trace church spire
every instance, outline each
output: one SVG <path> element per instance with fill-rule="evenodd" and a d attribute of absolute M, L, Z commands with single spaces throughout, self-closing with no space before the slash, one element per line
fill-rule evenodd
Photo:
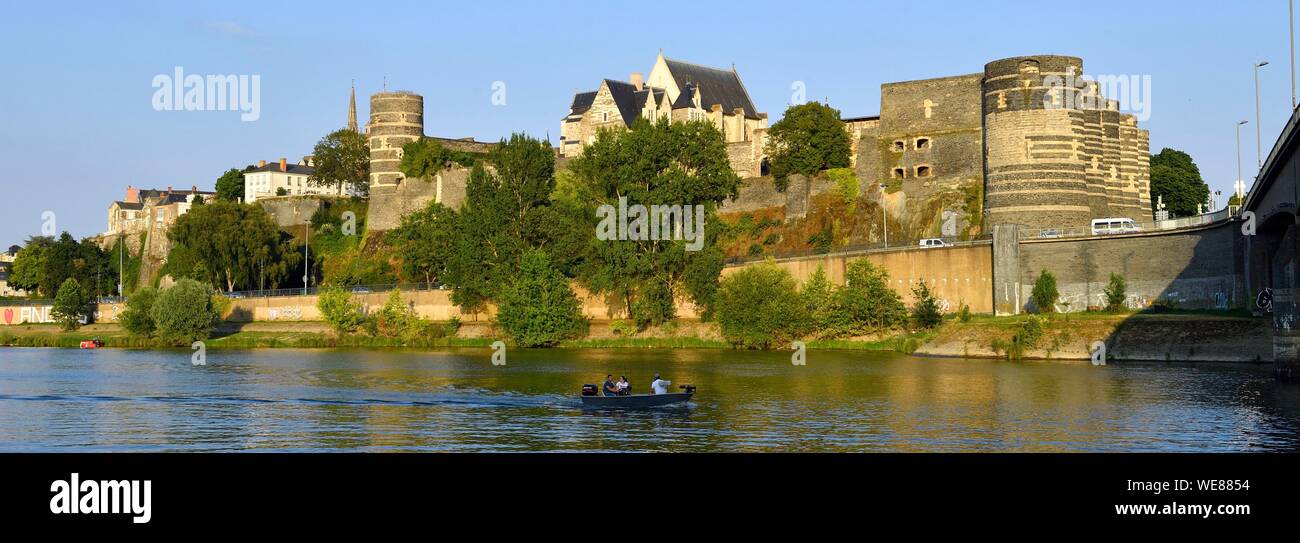
<path fill-rule="evenodd" d="M 356 110 L 355 91 L 355 83 L 353 83 L 350 96 L 347 129 L 358 133 L 358 127 Z"/>

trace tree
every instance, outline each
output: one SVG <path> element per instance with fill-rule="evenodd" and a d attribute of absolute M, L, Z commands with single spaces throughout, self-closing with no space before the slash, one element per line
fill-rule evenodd
<path fill-rule="evenodd" d="M 765 151 L 769 156 L 770 169 L 779 190 L 784 191 L 788 183 L 787 176 L 793 174 L 812 176 L 823 170 L 846 167 L 850 165 L 851 138 L 840 118 L 838 110 L 814 101 L 789 107 L 782 118 L 768 130 L 768 141 Z"/>
<path fill-rule="evenodd" d="M 581 262 L 576 265 L 577 276 L 590 291 L 623 300 L 627 308 L 651 308 L 671 304 L 684 287 L 696 305 L 707 309 L 724 259 L 717 244 L 718 227 L 712 220 L 721 201 L 738 196 L 740 180 L 730 167 L 721 133 L 711 124 L 703 122 L 671 123 L 664 119 L 653 123 L 640 119 L 628 130 L 602 131 L 569 166 L 573 174 L 573 186 L 568 187 L 584 205 L 571 229 L 585 238 L 586 249 Z M 676 217 L 668 220 L 670 228 L 655 239 L 616 239 L 593 235 L 611 216 L 599 217 L 596 209 L 614 210 L 638 206 L 682 206 Z M 650 312 L 651 319 L 646 324 L 672 317 L 672 313 Z M 642 228 L 656 217 L 643 217 Z"/>
<path fill-rule="evenodd" d="M 363 324 L 365 319 L 362 305 L 353 301 L 350 292 L 340 287 L 328 287 L 321 290 L 318 295 L 317 306 L 321 313 L 324 320 L 337 332 L 341 334 L 353 332 Z"/>
<path fill-rule="evenodd" d="M 160 338 L 171 343 L 188 345 L 192 342 L 208 338 L 219 317 L 212 303 L 213 289 L 208 285 L 192 279 L 185 278 L 178 281 L 172 286 L 160 292 L 150 312 Z"/>
<path fill-rule="evenodd" d="M 845 285 L 836 290 L 834 307 L 831 318 L 831 332 L 837 335 L 861 335 L 899 326 L 906 321 L 907 311 L 899 295 L 890 288 L 888 273 L 882 268 L 874 265 L 865 258 L 850 262 L 845 272 Z"/>
<path fill-rule="evenodd" d="M 260 278 L 265 274 L 274 282 L 297 275 L 302 258 L 300 246 L 283 238 L 278 226 L 268 213 L 257 204 L 246 204 L 219 200 L 208 205 L 196 207 L 178 218 L 168 232 L 168 237 L 174 244 L 164 271 L 172 272 L 174 277 L 188 277 L 205 282 L 224 285 L 229 292 L 238 288 L 251 289 L 258 286 Z"/>
<path fill-rule="evenodd" d="M 1165 147 L 1157 154 L 1150 156 L 1150 177 L 1151 205 L 1154 213 L 1158 201 L 1158 197 L 1162 197 L 1167 210 L 1175 216 L 1189 216 L 1197 214 L 1198 206 L 1206 203 L 1209 196 L 1209 188 L 1202 178 L 1198 168 L 1190 156 L 1185 152 Z"/>
<path fill-rule="evenodd" d="M 138 336 L 151 336 L 156 330 L 156 325 L 153 319 L 152 309 L 159 295 L 158 289 L 151 287 L 146 287 L 135 291 L 126 301 L 126 307 L 117 318 L 118 323 L 130 334 Z"/>
<path fill-rule="evenodd" d="M 1041 271 L 1039 276 L 1035 283 L 1031 293 L 1031 298 L 1039 313 L 1051 313 L 1055 311 L 1055 305 L 1059 297 L 1056 280 L 1052 273 L 1045 269 Z"/>
<path fill-rule="evenodd" d="M 22 249 L 18 252 L 12 265 L 8 280 L 10 285 L 14 288 L 25 290 L 30 294 L 38 294 L 40 289 L 42 276 L 45 269 L 46 249 L 54 243 L 53 237 L 43 236 L 34 236 L 29 238 Z"/>
<path fill-rule="evenodd" d="M 500 298 L 496 321 L 517 345 L 525 347 L 547 347 L 557 345 L 560 341 L 581 335 L 586 323 L 581 311 L 581 307 L 566 278 L 551 263 L 545 252 L 535 249 L 527 252 L 523 257 L 517 277 L 505 288 Z"/>
<path fill-rule="evenodd" d="M 82 318 L 86 316 L 86 304 L 90 301 L 76 278 L 68 277 L 58 289 L 51 312 L 53 318 L 60 325 L 63 330 L 74 330 L 80 327 Z"/>
<path fill-rule="evenodd" d="M 448 260 L 452 257 L 457 233 L 457 218 L 454 210 L 432 200 L 422 210 L 402 216 L 400 225 L 387 234 L 388 242 L 394 246 L 401 263 L 402 274 L 408 278 L 417 278 L 427 283 L 441 280 L 446 273 Z"/>
<path fill-rule="evenodd" d="M 823 266 L 819 264 L 812 276 L 803 285 L 800 292 L 803 304 L 810 318 L 810 325 L 814 330 L 821 331 L 825 330 L 829 327 L 834 306 L 835 286 L 828 280 Z"/>
<path fill-rule="evenodd" d="M 774 346 L 783 346 L 797 338 L 808 329 L 809 313 L 799 293 L 797 284 L 789 272 L 769 262 L 746 267 L 721 280 L 716 302 L 716 316 L 722 335 L 733 345 L 753 349 L 768 349 Z"/>
<path fill-rule="evenodd" d="M 914 301 L 912 312 L 912 319 L 917 327 L 925 329 L 933 328 L 942 323 L 942 315 L 940 311 L 938 302 L 934 296 L 932 290 L 923 279 L 912 290 Z"/>
<path fill-rule="evenodd" d="M 350 188 L 359 194 L 369 194 L 370 152 L 366 138 L 359 133 L 346 129 L 340 129 L 327 135 L 316 144 L 313 151 L 315 168 L 308 182 L 315 186 L 336 187 L 341 197 L 345 188 Z"/>
<path fill-rule="evenodd" d="M 1105 297 L 1107 301 L 1106 311 L 1117 311 L 1124 308 L 1127 300 L 1126 291 L 1126 283 L 1123 277 L 1112 272 L 1109 277 L 1109 282 L 1107 286 L 1104 290 Z"/>
<path fill-rule="evenodd" d="M 400 289 L 394 289 L 390 294 L 385 303 L 373 317 L 373 331 L 374 335 L 392 338 L 401 337 L 407 330 L 411 322 L 418 318 L 412 308 L 402 299 Z"/>
<path fill-rule="evenodd" d="M 242 202 L 244 197 L 244 181 L 243 172 L 236 168 L 232 168 L 223 173 L 216 181 L 215 186 L 215 190 L 219 199 L 229 201 Z"/>

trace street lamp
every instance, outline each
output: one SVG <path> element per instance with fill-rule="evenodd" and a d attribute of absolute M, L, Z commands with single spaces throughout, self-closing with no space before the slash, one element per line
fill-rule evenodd
<path fill-rule="evenodd" d="M 309 218 L 306 222 L 306 241 L 304 244 L 304 273 L 303 280 L 304 284 L 303 291 L 303 296 L 307 295 L 309 275 L 309 249 L 310 233 L 311 221 Z"/>
<path fill-rule="evenodd" d="M 1241 126 L 1247 124 L 1248 120 L 1242 120 L 1236 124 L 1237 161 L 1237 178 L 1238 182 L 1242 181 L 1240 147 L 1240 130 Z"/>
<path fill-rule="evenodd" d="M 1260 122 L 1260 103 L 1259 80 L 1259 68 L 1269 65 L 1269 61 L 1262 61 L 1254 65 L 1256 116 L 1257 148 L 1257 157 L 1258 167 L 1262 169 L 1262 140 Z"/>

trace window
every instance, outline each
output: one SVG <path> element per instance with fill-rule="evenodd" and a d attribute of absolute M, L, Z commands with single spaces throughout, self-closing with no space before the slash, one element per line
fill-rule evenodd
<path fill-rule="evenodd" d="M 609 120 L 609 113 L 607 110 L 606 112 L 602 112 L 602 122 L 608 122 Z"/>
<path fill-rule="evenodd" d="M 905 149 L 905 142 L 902 140 L 896 140 L 893 144 L 893 152 L 903 152 Z"/>
<path fill-rule="evenodd" d="M 915 140 L 915 147 L 917 150 L 921 150 L 929 148 L 930 144 L 930 139 L 922 137 Z"/>
<path fill-rule="evenodd" d="M 901 179 L 905 177 L 905 168 L 894 168 L 892 171 L 892 177 Z"/>
<path fill-rule="evenodd" d="M 930 166 L 922 165 L 916 167 L 916 177 L 929 177 L 933 174 Z"/>

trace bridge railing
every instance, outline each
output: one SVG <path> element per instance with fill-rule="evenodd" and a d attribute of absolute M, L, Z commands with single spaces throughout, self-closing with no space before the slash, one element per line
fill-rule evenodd
<path fill-rule="evenodd" d="M 730 265 L 761 261 L 771 258 L 777 260 L 825 256 L 841 256 L 910 249 L 931 249 L 940 247 L 919 247 L 919 239 L 909 242 L 901 242 L 888 244 L 882 243 L 856 244 L 838 247 L 828 251 L 821 251 L 811 248 L 803 250 L 766 253 L 761 255 L 729 257 L 725 260 L 725 264 Z M 991 242 L 991 234 L 970 240 L 962 241 L 945 241 L 945 247 L 963 247 L 987 244 Z"/>
<path fill-rule="evenodd" d="M 1087 226 L 1066 228 L 1019 229 L 1019 240 L 1051 239 L 1087 237 L 1128 233 L 1141 233 L 1174 230 L 1204 226 L 1219 223 L 1231 219 L 1235 214 L 1226 208 L 1215 212 L 1158 221 L 1145 221 L 1136 223 L 1140 229 L 1136 232 L 1115 232 L 1107 234 L 1093 232 L 1091 225 Z"/>

